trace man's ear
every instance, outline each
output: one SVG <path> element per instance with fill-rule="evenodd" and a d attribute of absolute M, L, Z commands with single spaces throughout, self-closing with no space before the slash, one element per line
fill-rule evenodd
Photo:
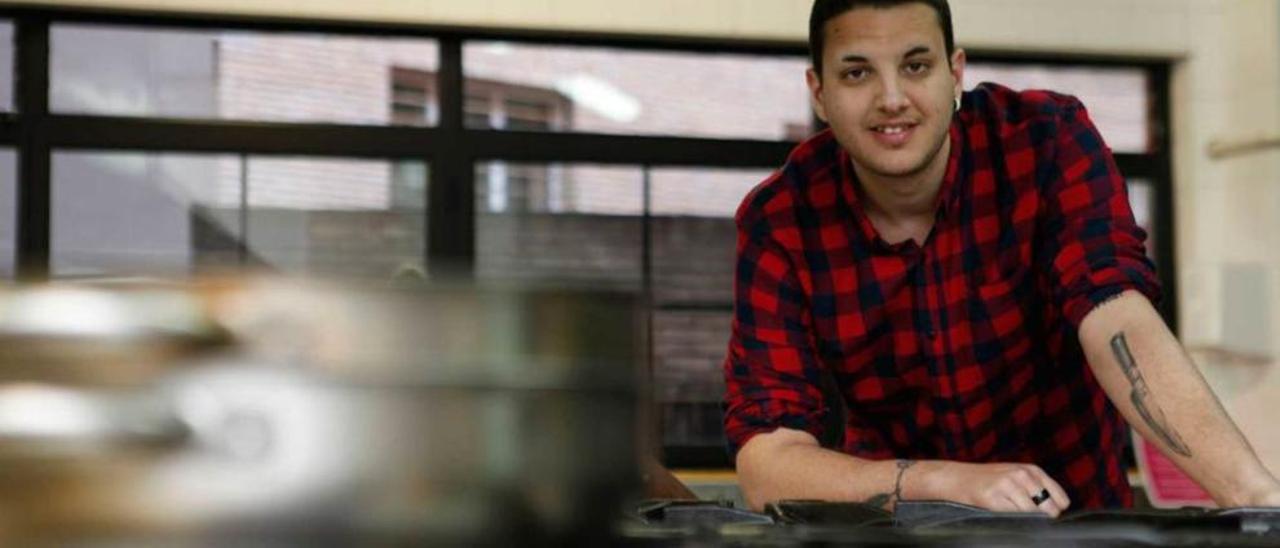
<path fill-rule="evenodd" d="M 811 105 L 816 116 L 825 123 L 829 123 L 825 110 L 823 98 L 823 90 L 821 78 L 814 69 L 811 68 L 806 71 L 806 81 L 810 91 Z"/>
<path fill-rule="evenodd" d="M 950 69 L 955 81 L 955 97 L 960 97 L 964 89 L 963 74 L 967 63 L 966 54 L 963 49 L 957 48 L 950 57 Z"/>

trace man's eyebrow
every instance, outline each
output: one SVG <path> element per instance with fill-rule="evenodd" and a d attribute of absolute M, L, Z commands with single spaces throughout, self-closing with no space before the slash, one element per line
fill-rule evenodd
<path fill-rule="evenodd" d="M 907 51 L 902 57 L 904 59 L 919 55 L 931 54 L 933 50 L 928 46 L 920 45 L 922 46 L 916 46 Z M 840 58 L 840 62 L 845 64 L 862 63 L 868 63 L 869 59 L 863 55 L 853 54 L 848 54 Z"/>
<path fill-rule="evenodd" d="M 927 54 L 932 52 L 931 48 L 927 46 L 916 46 L 903 55 L 903 58 L 909 58 L 918 55 Z"/>

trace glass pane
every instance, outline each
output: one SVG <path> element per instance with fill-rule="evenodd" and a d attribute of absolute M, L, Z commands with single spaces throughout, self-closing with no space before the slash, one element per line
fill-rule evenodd
<path fill-rule="evenodd" d="M 810 133 L 812 116 L 804 76 L 808 63 L 804 57 L 771 57 L 747 55 L 653 52 L 603 48 L 529 45 L 500 42 L 467 42 L 463 51 L 466 76 L 466 120 L 468 127 L 518 130 L 671 135 L 772 140 L 798 139 Z"/>
<path fill-rule="evenodd" d="M 287 273 L 370 280 L 405 281 L 425 279 L 425 204 L 427 169 L 422 162 L 291 157 L 250 157 L 247 165 L 248 249 L 251 262 Z"/>
<path fill-rule="evenodd" d="M 1128 189 L 1130 204 L 1137 224 L 1147 232 L 1146 248 L 1148 256 L 1155 260 L 1155 252 L 1157 244 L 1155 227 L 1157 220 L 1157 210 L 1154 187 L 1150 181 L 1142 179 L 1128 179 Z M 1166 265 L 1157 265 L 1162 267 Z"/>
<path fill-rule="evenodd" d="M 13 98 L 14 78 L 14 28 L 12 22 L 6 21 L 0 21 L 0 110 L 11 112 L 14 110 Z"/>
<path fill-rule="evenodd" d="M 662 413 L 664 444 L 670 446 L 706 446 L 723 447 L 722 416 L 720 405 L 724 391 L 723 375 L 721 370 L 730 334 L 731 312 L 678 312 L 656 311 L 653 318 L 653 325 L 656 397 Z"/>
<path fill-rule="evenodd" d="M 980 82 L 995 82 L 1014 89 L 1046 89 L 1076 96 L 1086 107 L 1092 120 L 1107 143 L 1115 152 L 1130 153 L 1147 153 L 1153 148 L 1150 138 L 1151 132 L 1150 99 L 1147 73 L 1141 68 L 1082 67 L 1012 64 L 971 63 L 966 66 L 964 78 L 968 90 Z"/>
<path fill-rule="evenodd" d="M 282 122 L 326 122 L 378 125 L 396 124 L 427 125 L 436 121 L 435 76 L 439 60 L 436 41 L 254 32 L 149 29 L 125 27 L 59 24 L 51 28 L 51 109 L 56 112 L 138 116 L 228 119 Z"/>
<path fill-rule="evenodd" d="M 236 156 L 121 152 L 55 152 L 52 159 L 52 269 L 55 277 L 186 276 L 207 268 L 233 267 L 239 264 L 238 242 L 241 238 L 239 214 L 241 195 L 237 172 L 238 161 Z"/>
<path fill-rule="evenodd" d="M 266 271 L 393 280 L 423 276 L 425 167 L 411 162 L 263 158 L 222 155 L 116 152 L 56 152 L 53 157 L 52 190 L 53 269 L 55 277 L 184 276 L 249 267 Z"/>
<path fill-rule="evenodd" d="M 477 231 L 476 237 L 477 275 L 480 279 L 560 284 L 586 284 L 598 287 L 632 290 L 640 290 L 642 277 L 642 254 L 643 174 L 639 168 L 584 165 L 491 163 L 477 165 L 476 184 Z"/>
<path fill-rule="evenodd" d="M 672 168 L 651 169 L 650 201 L 653 218 L 651 224 L 653 287 L 655 299 L 660 303 L 684 302 L 715 303 L 730 303 L 732 298 L 736 232 L 733 216 L 746 194 L 771 174 L 765 170 L 747 170 Z"/>
<path fill-rule="evenodd" d="M 0 149 L 0 278 L 13 279 L 15 275 L 16 251 L 16 172 L 16 152 L 11 149 Z"/>

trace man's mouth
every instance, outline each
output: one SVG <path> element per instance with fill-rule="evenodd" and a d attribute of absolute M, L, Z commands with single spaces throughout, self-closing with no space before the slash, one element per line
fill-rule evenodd
<path fill-rule="evenodd" d="M 887 147 L 900 147 L 906 144 L 910 139 L 913 134 L 917 124 L 911 123 L 901 123 L 897 124 L 888 124 L 871 126 L 871 130 L 877 141 Z"/>
<path fill-rule="evenodd" d="M 881 133 L 889 135 L 899 134 L 914 128 L 914 124 L 898 124 L 896 125 L 887 125 L 873 126 L 871 130 Z"/>

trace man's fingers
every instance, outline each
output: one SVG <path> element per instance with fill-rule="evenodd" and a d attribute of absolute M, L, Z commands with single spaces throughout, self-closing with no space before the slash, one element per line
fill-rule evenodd
<path fill-rule="evenodd" d="M 1041 489 L 1040 491 L 1032 494 L 1029 498 L 1036 512 L 1047 514 L 1051 517 L 1057 517 L 1061 510 L 1046 489 Z"/>
<path fill-rule="evenodd" d="M 1024 511 L 1019 507 L 1019 503 L 1009 492 L 993 488 L 992 490 L 978 498 L 975 502 L 977 507 L 996 512 L 1015 512 Z"/>
<path fill-rule="evenodd" d="M 1038 467 L 1033 467 L 1032 472 L 1038 477 L 1044 488 L 1048 490 L 1054 502 L 1060 511 L 1065 511 L 1070 505 L 1070 500 L 1065 491 L 1058 482 L 1057 482 L 1041 469 Z"/>
<path fill-rule="evenodd" d="M 1027 503 L 1028 508 L 1020 506 L 1024 511 L 1045 513 L 1055 517 L 1061 510 L 1050 500 L 1046 500 L 1041 496 L 1046 490 L 1041 478 L 1029 467 L 1017 470 L 1011 473 L 1011 478 L 1016 485 L 1015 489 Z M 1050 494 L 1049 499 L 1053 499 Z"/>
<path fill-rule="evenodd" d="M 1029 494 L 1031 487 L 1030 475 L 1012 471 L 1002 478 L 996 487 L 1004 498 L 1010 501 L 1016 510 L 1022 512 L 1036 512 L 1041 511 L 1032 500 Z"/>
<path fill-rule="evenodd" d="M 1029 497 L 1021 493 L 1021 489 L 1014 489 L 1004 494 L 1006 499 L 1013 507 L 1013 511 L 1028 513 L 1041 511 L 1031 502 Z"/>
<path fill-rule="evenodd" d="M 976 489 L 967 496 L 955 500 L 967 500 L 976 505 L 994 511 L 1040 513 L 1056 518 L 1069 507 L 1070 501 L 1062 486 L 1037 466 L 1032 464 L 1012 463 L 995 463 L 979 465 L 965 465 L 980 470 L 973 485 Z"/>

